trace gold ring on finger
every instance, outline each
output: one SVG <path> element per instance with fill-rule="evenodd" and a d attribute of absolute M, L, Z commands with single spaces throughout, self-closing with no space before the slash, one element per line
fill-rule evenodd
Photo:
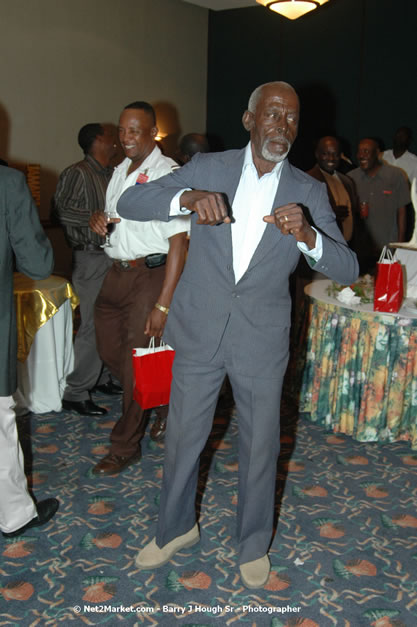
<path fill-rule="evenodd" d="M 286 215 L 285 214 L 284 218 L 287 223 L 288 221 L 288 216 Z"/>

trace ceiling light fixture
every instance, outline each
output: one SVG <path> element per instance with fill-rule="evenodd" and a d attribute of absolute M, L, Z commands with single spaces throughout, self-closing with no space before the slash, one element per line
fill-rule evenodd
<path fill-rule="evenodd" d="M 260 4 L 280 14 L 289 19 L 296 19 L 328 2 L 328 0 L 255 0 Z"/>

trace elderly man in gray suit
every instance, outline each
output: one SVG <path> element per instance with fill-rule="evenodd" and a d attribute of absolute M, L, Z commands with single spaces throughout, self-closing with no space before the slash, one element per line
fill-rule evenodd
<path fill-rule="evenodd" d="M 261 588 L 269 579 L 270 565 L 267 553 L 272 538 L 276 467 L 279 450 L 280 409 L 281 390 L 288 359 L 291 302 L 288 284 L 301 252 L 316 270 L 343 284 L 350 284 L 358 277 L 357 257 L 347 246 L 338 228 L 323 185 L 290 165 L 286 157 L 297 134 L 299 115 L 299 99 L 293 88 L 286 83 L 276 82 L 260 86 L 252 93 L 242 123 L 251 136 L 247 148 L 222 153 L 198 154 L 182 168 L 145 186 L 131 187 L 119 200 L 118 211 L 123 217 L 136 220 L 163 219 L 182 213 L 192 213 L 191 241 L 185 269 L 176 289 L 163 338 L 176 349 L 168 426 L 165 443 L 165 460 L 157 535 L 140 552 L 136 559 L 137 567 L 144 569 L 155 568 L 167 562 L 180 550 L 200 540 L 195 511 L 195 498 L 200 455 L 210 432 L 217 398 L 225 373 L 229 376 L 237 409 L 239 429 L 239 480 L 237 535 L 241 578 L 247 588 Z"/>
<path fill-rule="evenodd" d="M 18 537 L 30 528 L 43 525 L 50 520 L 58 509 L 59 503 L 55 498 L 46 499 L 35 505 L 28 491 L 23 464 L 23 457 L 17 434 L 13 396 L 17 387 L 16 369 L 17 357 L 17 343 L 16 322 L 13 289 L 13 262 L 16 261 L 17 270 L 34 279 L 44 279 L 52 272 L 54 260 L 51 245 L 44 232 L 40 223 L 37 210 L 23 174 L 11 168 L 0 166 L 0 289 L 1 311 L 0 336 L 0 527 L 5 537 Z"/>

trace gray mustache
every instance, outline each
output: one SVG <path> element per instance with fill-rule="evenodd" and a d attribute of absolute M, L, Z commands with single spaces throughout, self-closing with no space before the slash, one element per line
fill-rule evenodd
<path fill-rule="evenodd" d="M 290 142 L 289 141 L 285 136 L 280 135 L 272 138 L 268 138 L 268 141 L 275 141 L 279 142 L 284 143 L 288 146 L 290 146 Z"/>

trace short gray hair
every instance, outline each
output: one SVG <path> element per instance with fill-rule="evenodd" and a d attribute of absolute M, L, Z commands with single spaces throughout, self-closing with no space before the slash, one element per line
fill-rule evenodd
<path fill-rule="evenodd" d="M 256 108 L 262 93 L 263 88 L 268 86 L 275 85 L 279 85 L 283 87 L 288 88 L 295 92 L 294 88 L 289 84 L 285 82 L 281 81 L 274 81 L 263 84 L 259 86 L 254 90 L 250 96 L 248 103 L 248 111 L 252 113 L 256 113 Z"/>

